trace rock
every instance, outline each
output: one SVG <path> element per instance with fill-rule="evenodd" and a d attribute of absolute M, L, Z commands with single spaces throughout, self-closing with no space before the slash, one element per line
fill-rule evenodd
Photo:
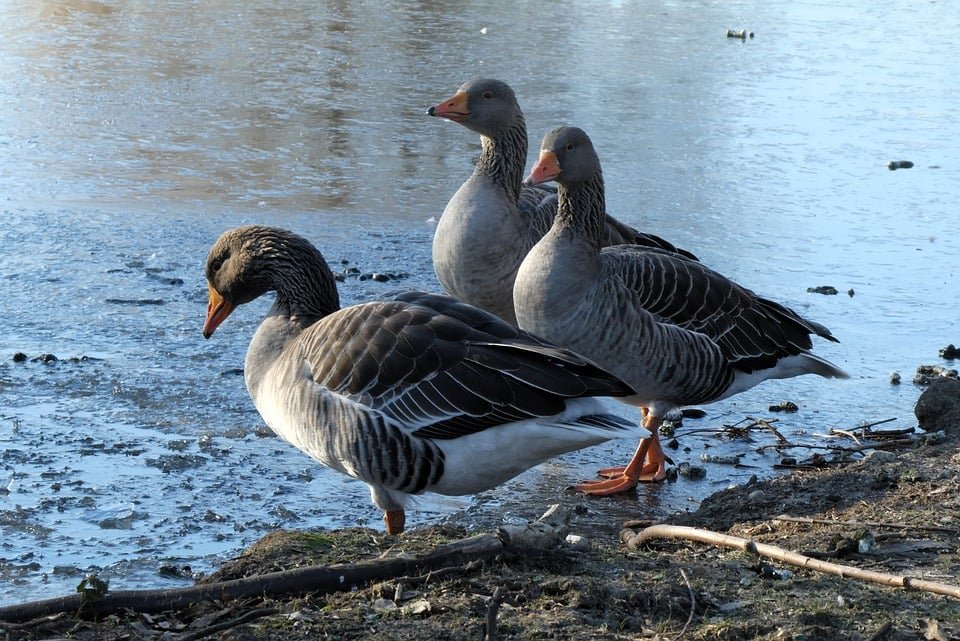
<path fill-rule="evenodd" d="M 682 462 L 677 466 L 677 470 L 680 475 L 692 480 L 698 480 L 704 478 L 706 475 L 706 470 L 704 467 L 692 465 L 687 462 Z"/>
<path fill-rule="evenodd" d="M 889 379 L 892 385 L 899 385 L 901 382 L 901 376 L 899 372 L 893 371 L 895 372 L 891 372 Z"/>
<path fill-rule="evenodd" d="M 827 285 L 828 286 L 807 287 L 807 293 L 814 293 L 826 295 L 834 295 L 838 294 L 838 290 L 835 287 Z"/>
<path fill-rule="evenodd" d="M 769 406 L 768 410 L 772 412 L 786 412 L 788 413 L 797 412 L 799 408 L 796 404 L 788 400 L 786 400 L 776 405 Z"/>
<path fill-rule="evenodd" d="M 934 380 L 941 378 L 947 378 L 958 379 L 958 371 L 955 369 L 950 369 L 937 365 L 921 365 L 917 367 L 917 372 L 914 378 L 913 383 L 917 385 L 928 385 Z"/>
<path fill-rule="evenodd" d="M 938 377 L 931 380 L 928 386 L 916 403 L 914 412 L 922 429 L 926 431 L 935 431 L 942 430 L 948 434 L 960 432 L 960 381 L 947 377 Z"/>
<path fill-rule="evenodd" d="M 948 344 L 947 346 L 939 350 L 939 356 L 946 360 L 954 360 L 960 357 L 960 350 L 952 344 Z"/>
<path fill-rule="evenodd" d="M 911 168 L 915 165 L 912 161 L 904 160 L 897 161 L 889 161 L 887 165 L 888 169 L 892 171 L 899 169 Z"/>

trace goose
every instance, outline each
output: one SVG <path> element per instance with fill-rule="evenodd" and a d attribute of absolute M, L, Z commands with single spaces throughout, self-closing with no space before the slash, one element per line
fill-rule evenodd
<path fill-rule="evenodd" d="M 473 172 L 448 202 L 437 224 L 432 246 L 432 257 L 437 278 L 446 292 L 468 303 L 490 311 L 515 325 L 513 286 L 517 270 L 526 254 L 551 227 L 557 208 L 556 190 L 546 186 L 521 186 L 527 159 L 528 139 L 524 117 L 512 89 L 505 83 L 496 79 L 479 78 L 464 83 L 453 96 L 428 109 L 427 114 L 460 123 L 481 136 L 481 153 Z M 694 257 L 691 253 L 677 248 L 658 236 L 640 232 L 605 214 L 603 245 L 630 243 L 656 247 Z"/>
<path fill-rule="evenodd" d="M 287 230 L 255 225 L 226 230 L 210 249 L 205 267 L 209 300 L 202 336 L 209 339 L 235 308 L 273 290 L 276 300 L 253 336 L 245 356 L 244 377 L 247 390 L 263 420 L 276 434 L 320 463 L 366 483 L 391 535 L 403 532 L 408 496 L 428 491 L 449 495 L 472 494 L 495 486 L 551 457 L 619 437 L 641 434 L 634 421 L 612 414 L 599 397 L 632 395 L 631 386 L 573 352 L 552 345 L 518 329 L 491 314 L 445 295 L 411 291 L 392 299 L 340 308 L 335 280 L 320 251 L 306 239 Z"/>
<path fill-rule="evenodd" d="M 682 406 L 708 403 L 734 395 L 769 379 L 787 378 L 812 373 L 827 378 L 849 378 L 840 368 L 812 352 L 812 334 L 837 343 L 829 329 L 747 289 L 698 262 L 662 250 L 628 245 L 603 247 L 604 185 L 600 162 L 588 135 L 577 127 L 558 127 L 543 137 L 538 160 L 525 182 L 536 185 L 550 180 L 558 182 L 559 211 L 549 232 L 533 247 L 519 268 L 513 296 L 520 328 L 580 353 L 634 386 L 635 396 L 620 399 L 641 409 L 643 427 L 649 432 L 626 467 L 600 470 L 601 479 L 574 486 L 585 493 L 602 496 L 630 490 L 639 483 L 665 479 L 665 457 L 657 434 L 665 414 Z"/>

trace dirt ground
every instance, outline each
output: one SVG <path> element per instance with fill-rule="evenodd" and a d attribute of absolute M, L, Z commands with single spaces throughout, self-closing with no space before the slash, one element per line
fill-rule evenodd
<path fill-rule="evenodd" d="M 583 541 L 565 542 L 554 549 L 517 555 L 506 553 L 484 562 L 451 566 L 443 571 L 376 582 L 352 591 L 279 598 L 259 597 L 235 601 L 209 601 L 181 610 L 152 615 L 128 610 L 92 621 L 67 613 L 15 624 L 0 623 L 0 639 L 178 640 L 209 639 L 240 641 L 329 639 L 432 640 L 740 639 L 905 641 L 960 639 L 960 599 L 918 590 L 890 587 L 792 566 L 732 549 L 677 539 L 658 539 L 631 551 L 620 540 L 624 524 L 592 519 L 589 509 L 573 516 L 571 532 L 583 535 Z M 696 511 L 679 514 L 667 522 L 734 535 L 854 567 L 960 586 L 960 421 L 945 436 L 841 466 L 804 470 L 720 492 L 706 499 Z M 313 564 L 330 564 L 425 552 L 438 544 L 468 537 L 465 529 L 437 525 L 390 538 L 377 531 L 357 529 L 321 533 L 279 532 L 269 535 L 206 580 L 226 579 Z M 777 519 L 781 515 L 815 520 L 811 522 Z"/>

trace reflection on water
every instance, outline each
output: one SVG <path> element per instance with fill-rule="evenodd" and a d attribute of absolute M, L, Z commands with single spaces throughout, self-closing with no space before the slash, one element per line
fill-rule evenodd
<path fill-rule="evenodd" d="M 897 416 L 899 426 L 911 426 L 916 387 L 888 385 L 886 375 L 936 361 L 937 348 L 955 341 L 958 243 L 956 225 L 960 116 L 952 90 L 958 69 L 952 47 L 960 11 L 953 3 L 841 2 L 618 2 L 519 6 L 455 2 L 165 2 L 26 1 L 0 6 L 0 239 L 0 293 L 6 306 L 0 353 L 0 603 L 70 592 L 85 571 L 98 568 L 117 588 L 161 584 L 160 565 L 207 567 L 274 527 L 379 525 L 364 486 L 321 469 L 264 432 L 236 370 L 266 302 L 235 316 L 210 343 L 199 338 L 206 297 L 201 270 L 207 247 L 224 228 L 249 221 L 288 226 L 315 239 L 333 265 L 410 275 L 390 284 L 346 279 L 341 290 L 345 304 L 375 298 L 399 287 L 437 288 L 429 257 L 431 222 L 466 175 L 479 147 L 474 133 L 425 116 L 423 111 L 475 74 L 503 78 L 516 88 L 532 134 L 531 156 L 546 129 L 576 123 L 591 133 L 604 165 L 610 209 L 622 220 L 663 235 L 746 285 L 827 324 L 843 342 L 817 349 L 855 375 L 843 384 L 808 378 L 772 383 L 710 407 L 700 429 L 732 423 L 789 397 L 802 411 L 781 419 L 781 432 L 814 440 L 829 428 Z M 564 458 L 476 499 L 425 498 L 409 516 L 415 525 L 447 517 L 487 526 L 509 513 L 533 518 L 545 502 L 571 499 L 562 487 L 628 455 L 634 444 L 611 444 Z M 774 456 L 751 454 L 752 445 L 688 436 L 674 461 L 697 461 L 703 447 L 749 453 L 744 469 L 710 466 L 706 480 L 640 489 L 636 500 L 586 503 L 612 520 L 686 509 L 707 493 L 770 468 Z M 60 361 L 13 363 L 14 352 L 57 355 Z M 745 42 L 724 38 L 727 28 L 747 28 L 757 36 Z M 914 169 L 889 172 L 887 160 L 912 159 Z M 829 283 L 839 296 L 809 295 L 806 288 Z"/>

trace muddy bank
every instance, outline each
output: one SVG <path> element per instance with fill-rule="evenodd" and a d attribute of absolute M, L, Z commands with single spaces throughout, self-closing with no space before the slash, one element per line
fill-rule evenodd
<path fill-rule="evenodd" d="M 521 554 L 506 552 L 490 558 L 373 582 L 347 592 L 313 593 L 278 598 L 210 599 L 189 607 L 154 614 L 125 610 L 93 621 L 65 613 L 0 627 L 9 639 L 221 639 L 225 640 L 308 639 L 595 639 L 683 638 L 690 639 L 869 639 L 873 640 L 948 639 L 960 637 L 960 600 L 921 591 L 898 589 L 820 573 L 700 543 L 660 539 L 633 551 L 619 543 L 623 523 L 595 519 L 588 511 L 573 515 L 569 537 L 554 548 Z M 919 425 L 943 431 L 941 436 L 895 452 L 879 452 L 853 464 L 797 471 L 789 475 L 728 489 L 708 497 L 696 511 L 676 515 L 668 522 L 724 532 L 855 567 L 957 585 L 960 563 L 960 382 L 932 384 L 917 403 Z M 458 526 L 438 525 L 391 538 L 366 528 L 314 533 L 276 531 L 203 581 L 210 582 L 317 564 L 326 565 L 418 554 L 473 534 Z"/>

